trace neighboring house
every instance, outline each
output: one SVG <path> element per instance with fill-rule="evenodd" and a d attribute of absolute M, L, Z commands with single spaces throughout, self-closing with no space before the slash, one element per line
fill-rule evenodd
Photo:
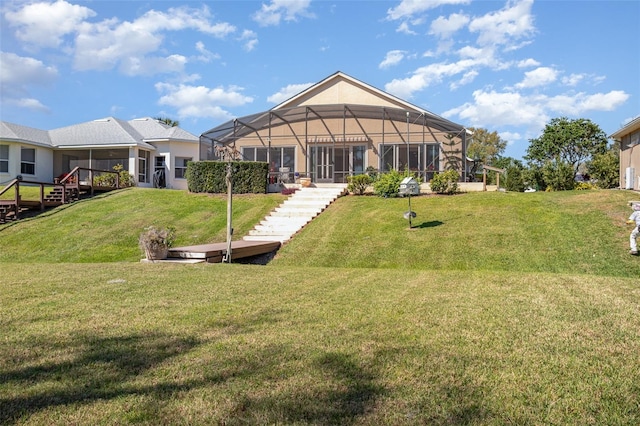
<path fill-rule="evenodd" d="M 466 181 L 466 149 L 469 132 L 462 126 L 357 80 L 341 72 L 337 72 L 270 110 L 226 122 L 200 135 L 200 160 L 218 159 L 219 147 L 233 148 L 244 161 L 267 161 L 270 165 L 272 183 L 276 180 L 292 182 L 298 175 L 309 177 L 315 182 L 345 183 L 348 176 L 365 173 L 368 168 L 381 171 L 410 169 L 427 181 L 438 171 L 453 168 L 460 173 L 462 181 Z"/>
<path fill-rule="evenodd" d="M 631 189 L 640 190 L 640 117 L 637 117 L 619 130 L 612 134 L 611 138 L 620 142 L 620 187 L 626 189 Z"/>
<path fill-rule="evenodd" d="M 76 166 L 102 170 L 112 170 L 118 163 L 133 176 L 138 186 L 149 187 L 158 186 L 176 189 L 187 189 L 187 182 L 185 176 L 187 161 L 198 160 L 199 150 L 198 137 L 178 127 L 172 127 L 149 117 L 125 121 L 109 117 L 48 131 L 44 131 L 6 122 L 0 122 L 0 184 L 13 179 L 19 175 L 26 180 L 45 182 L 53 182 L 54 178 L 69 172 Z"/>

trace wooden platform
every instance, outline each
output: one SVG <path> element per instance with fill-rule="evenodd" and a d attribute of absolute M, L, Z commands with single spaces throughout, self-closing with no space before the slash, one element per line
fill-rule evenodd
<path fill-rule="evenodd" d="M 221 263 L 227 252 L 227 242 L 223 243 L 216 243 L 200 245 L 170 248 L 167 260 L 176 259 L 198 259 L 210 263 Z M 281 244 L 279 241 L 249 241 L 240 240 L 231 242 L 231 261 L 270 253 L 278 250 Z"/>

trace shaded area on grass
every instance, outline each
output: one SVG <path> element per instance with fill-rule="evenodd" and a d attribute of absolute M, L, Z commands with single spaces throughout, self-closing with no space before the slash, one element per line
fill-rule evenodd
<path fill-rule="evenodd" d="M 33 363 L 27 366 L 19 364 L 15 367 L 0 372 L 0 382 L 22 388 L 32 388 L 30 392 L 18 397 L 0 397 L 0 423 L 4 424 L 32 414 L 37 411 L 51 407 L 97 401 L 134 393 L 153 393 L 160 396 L 176 390 L 181 386 L 171 385 L 144 386 L 138 387 L 127 384 L 127 382 L 173 357 L 183 354 L 198 345 L 197 339 L 155 334 L 145 334 L 111 337 L 79 336 L 68 342 L 60 342 L 51 348 L 46 341 L 40 346 L 35 344 L 32 350 L 45 356 L 49 351 L 58 352 L 62 350 L 70 355 L 72 359 L 52 360 Z"/>
<path fill-rule="evenodd" d="M 50 274 L 52 265 L 34 264 L 29 270 L 18 264 L 2 264 L 0 327 L 0 410 L 10 412 L 2 421 L 29 424 L 380 424 L 637 424 L 639 420 L 640 291 L 637 278 L 507 272 L 411 270 L 297 267 L 281 268 L 240 265 L 153 265 L 127 264 L 65 264 L 66 274 Z"/>

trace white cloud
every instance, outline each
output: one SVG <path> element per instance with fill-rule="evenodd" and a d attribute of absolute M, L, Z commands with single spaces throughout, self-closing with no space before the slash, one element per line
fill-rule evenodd
<path fill-rule="evenodd" d="M 502 140 L 506 141 L 508 146 L 512 146 L 513 145 L 518 141 L 519 141 L 523 140 L 523 136 L 519 133 L 517 132 L 513 132 L 505 131 L 503 132 L 499 132 L 499 135 Z"/>
<path fill-rule="evenodd" d="M 403 33 L 409 35 L 417 35 L 417 33 L 410 28 L 408 22 L 402 22 L 398 27 L 396 30 L 396 32 Z"/>
<path fill-rule="evenodd" d="M 238 107 L 253 102 L 253 98 L 243 95 L 241 87 L 231 86 L 225 88 L 221 86 L 212 89 L 204 86 L 196 86 L 183 84 L 177 85 L 166 83 L 156 83 L 155 87 L 158 92 L 163 93 L 158 102 L 161 105 L 166 105 L 176 109 L 179 118 L 195 118 L 202 117 L 211 118 L 223 121 L 232 118 L 232 114 L 223 109 L 229 107 Z"/>
<path fill-rule="evenodd" d="M 432 22 L 430 27 L 429 34 L 432 34 L 442 38 L 447 38 L 452 36 L 456 32 L 460 29 L 464 27 L 470 20 L 468 16 L 460 14 L 453 14 L 446 18 L 441 16 Z"/>
<path fill-rule="evenodd" d="M 530 67 L 539 66 L 540 64 L 539 62 L 531 58 L 529 58 L 524 60 L 518 61 L 517 66 L 519 68 L 526 68 Z"/>
<path fill-rule="evenodd" d="M 174 55 L 176 54 L 165 57 L 136 57 L 130 56 L 121 60 L 119 68 L 122 73 L 129 76 L 142 75 L 152 75 L 162 73 L 179 73 L 183 71 L 187 62 L 187 58 L 181 55 Z"/>
<path fill-rule="evenodd" d="M 106 70 L 118 67 L 121 72 L 130 75 L 147 75 L 170 72 L 181 72 L 187 61 L 183 55 L 156 56 L 152 54 L 164 48 L 164 32 L 192 29 L 217 37 L 224 37 L 236 30 L 234 26 L 224 23 L 220 23 L 213 25 L 209 23 L 210 14 L 208 8 L 195 9 L 181 7 L 169 9 L 167 13 L 152 10 L 133 21 L 120 22 L 116 19 L 105 20 L 96 24 L 84 23 L 79 27 L 76 42 L 76 51 L 74 59 L 74 67 L 78 70 Z"/>
<path fill-rule="evenodd" d="M 528 98 L 516 92 L 502 92 L 477 90 L 472 93 L 474 101 L 466 103 L 443 114 L 445 117 L 458 116 L 473 127 L 523 126 L 537 128 L 542 128 L 549 118 L 545 111 L 545 103 L 535 102 L 533 98 Z"/>
<path fill-rule="evenodd" d="M 526 72 L 523 81 L 515 85 L 518 88 L 530 88 L 534 87 L 543 86 L 556 81 L 558 73 L 555 69 L 548 67 L 540 67 L 534 70 Z"/>
<path fill-rule="evenodd" d="M 469 25 L 469 31 L 479 33 L 477 41 L 480 46 L 491 45 L 522 46 L 515 44 L 515 41 L 531 35 L 535 30 L 533 18 L 531 11 L 533 0 L 524 0 L 516 3 L 508 3 L 506 7 L 499 11 L 490 13 L 478 18 L 474 18 Z"/>
<path fill-rule="evenodd" d="M 410 77 L 403 79 L 395 79 L 385 85 L 385 90 L 390 93 L 402 98 L 408 99 L 412 97 L 414 92 L 420 91 L 434 84 L 442 82 L 444 78 L 466 73 L 478 64 L 478 61 L 471 59 L 464 59 L 459 61 L 451 63 L 436 63 L 425 66 L 418 69 Z"/>
<path fill-rule="evenodd" d="M 306 83 L 302 84 L 292 84 L 285 87 L 281 89 L 276 93 L 268 97 L 267 101 L 272 103 L 277 104 L 281 103 L 287 100 L 308 88 L 312 86 L 315 83 Z"/>
<path fill-rule="evenodd" d="M 7 104 L 14 106 L 18 108 L 23 108 L 32 111 L 38 112 L 49 113 L 50 112 L 50 108 L 42 104 L 39 100 L 31 98 L 22 98 L 18 99 L 8 99 Z"/>
<path fill-rule="evenodd" d="M 431 9 L 437 8 L 444 5 L 457 4 L 466 4 L 470 3 L 470 0 L 433 0 L 429 1 L 419 0 L 402 0 L 400 4 L 394 8 L 388 9 L 387 14 L 387 20 L 395 20 L 411 18 L 415 15 L 423 13 Z"/>
<path fill-rule="evenodd" d="M 268 4 L 263 3 L 260 10 L 254 13 L 253 18 L 260 26 L 278 26 L 282 20 L 289 21 L 297 21 L 299 17 L 313 18 L 315 16 L 308 10 L 312 0 L 273 0 Z"/>
<path fill-rule="evenodd" d="M 563 77 L 561 82 L 565 85 L 570 86 L 575 86 L 581 82 L 582 81 L 583 81 L 586 76 L 585 74 L 578 74 L 572 73 L 571 75 Z"/>
<path fill-rule="evenodd" d="M 11 27 L 16 27 L 15 37 L 34 47 L 57 47 L 62 44 L 64 36 L 75 32 L 79 25 L 86 19 L 97 15 L 94 11 L 83 6 L 73 5 L 63 0 L 59 0 L 53 3 L 40 2 L 28 4 L 19 9 L 6 11 L 5 17 Z"/>
<path fill-rule="evenodd" d="M 211 61 L 216 59 L 220 59 L 220 55 L 214 53 L 210 51 L 206 48 L 204 43 L 201 41 L 197 41 L 195 46 L 196 50 L 201 54 L 196 58 L 200 61 L 207 63 L 211 62 Z"/>
<path fill-rule="evenodd" d="M 450 83 L 450 88 L 452 91 L 457 89 L 461 86 L 469 84 L 474 81 L 474 80 L 479 74 L 479 72 L 475 70 L 471 70 L 463 75 L 461 79 L 457 81 Z"/>
<path fill-rule="evenodd" d="M 392 50 L 387 53 L 384 60 L 379 64 L 379 69 L 385 69 L 398 64 L 405 58 L 406 52 L 401 50 Z"/>
<path fill-rule="evenodd" d="M 627 101 L 630 96 L 623 91 L 616 90 L 605 93 L 587 94 L 583 93 L 579 93 L 571 95 L 560 95 L 548 98 L 548 109 L 564 115 L 578 116 L 589 111 L 612 111 Z"/>
<path fill-rule="evenodd" d="M 239 39 L 239 40 L 244 42 L 244 50 L 249 52 L 251 51 L 257 46 L 258 42 L 257 34 L 254 32 L 250 30 L 244 30 L 241 35 Z"/>
<path fill-rule="evenodd" d="M 58 75 L 58 70 L 54 67 L 44 65 L 41 61 L 30 57 L 24 57 L 8 52 L 0 52 L 0 83 L 4 86 L 22 87 L 22 86 L 35 84 L 42 85 L 47 85 L 54 81 Z"/>
<path fill-rule="evenodd" d="M 456 116 L 473 127 L 497 127 L 514 126 L 523 127 L 533 132 L 540 131 L 549 120 L 551 116 L 564 115 L 578 117 L 590 111 L 611 111 L 618 107 L 628 100 L 629 95 L 622 91 L 612 91 L 608 93 L 587 94 L 582 93 L 551 96 L 536 94 L 528 96 L 514 91 L 501 92 L 493 91 L 475 90 L 473 94 L 473 102 L 469 102 L 445 112 L 443 115 L 448 118 Z"/>
<path fill-rule="evenodd" d="M 58 77 L 58 73 L 57 68 L 45 65 L 39 60 L 28 57 L 22 57 L 13 53 L 3 52 L 0 51 L 0 91 L 2 95 L 0 99 L 3 103 L 9 104 L 21 108 L 25 108 L 38 111 L 48 111 L 48 108 L 39 101 L 30 96 L 30 91 L 33 86 L 46 86 L 54 82 Z"/>

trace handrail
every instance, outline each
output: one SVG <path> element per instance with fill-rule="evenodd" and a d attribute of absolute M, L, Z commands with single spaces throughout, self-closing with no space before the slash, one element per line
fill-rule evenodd
<path fill-rule="evenodd" d="M 6 192 L 11 188 L 14 187 L 19 180 L 17 179 L 13 179 L 5 188 L 0 191 L 0 196 Z"/>
<path fill-rule="evenodd" d="M 67 188 L 80 190 L 80 183 L 79 174 L 80 170 L 85 170 L 89 172 L 89 184 L 91 195 L 94 195 L 94 188 L 109 188 L 94 184 L 94 172 L 115 174 L 115 189 L 120 189 L 119 173 L 114 171 L 103 170 L 79 167 L 78 166 L 68 173 L 61 179 L 56 178 L 53 183 L 49 182 L 32 181 L 19 178 L 14 179 L 0 191 L 0 196 L 7 192 L 13 187 L 15 192 L 15 197 L 9 204 L 15 206 L 15 217 L 18 219 L 20 208 L 21 200 L 19 188 L 21 183 L 40 186 L 40 196 L 39 205 L 41 212 L 45 207 L 45 199 L 44 190 L 45 186 L 62 187 L 62 203 L 67 203 Z"/>

